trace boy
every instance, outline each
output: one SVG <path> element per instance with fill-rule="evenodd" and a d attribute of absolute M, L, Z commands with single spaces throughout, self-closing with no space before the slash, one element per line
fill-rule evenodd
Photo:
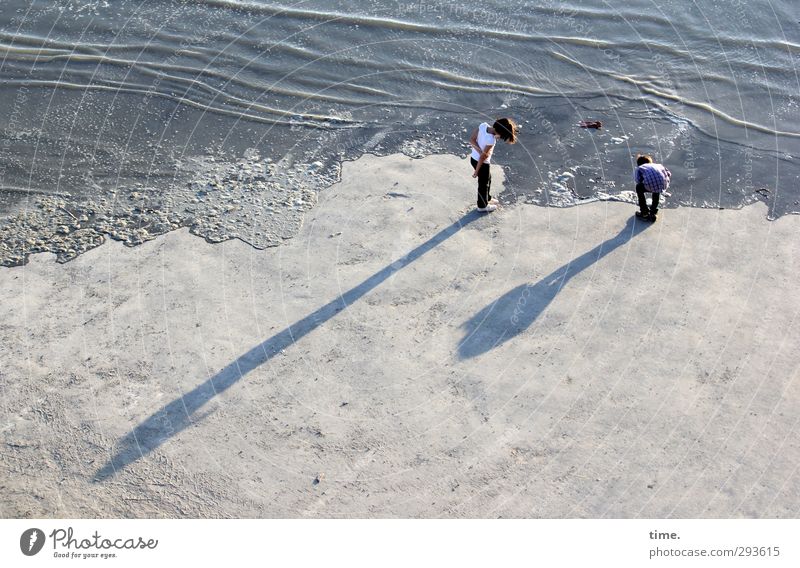
<path fill-rule="evenodd" d="M 660 194 L 668 189 L 671 177 L 671 173 L 663 165 L 653 163 L 652 157 L 648 155 L 637 155 L 637 166 L 634 173 L 634 178 L 636 185 L 636 190 L 640 211 L 636 212 L 637 217 L 651 222 L 655 222 L 657 218 L 658 206 L 660 198 Z M 652 192 L 652 205 L 648 208 L 645 196 L 645 192 Z"/>
<path fill-rule="evenodd" d="M 474 169 L 472 177 L 478 177 L 478 189 L 477 210 L 483 212 L 490 212 L 497 209 L 497 201 L 490 194 L 491 179 L 490 168 L 490 162 L 495 143 L 499 138 L 512 145 L 516 142 L 518 128 L 514 121 L 508 118 L 499 118 L 491 127 L 486 123 L 481 123 L 473 133 L 470 140 L 471 151 L 471 164 Z"/>

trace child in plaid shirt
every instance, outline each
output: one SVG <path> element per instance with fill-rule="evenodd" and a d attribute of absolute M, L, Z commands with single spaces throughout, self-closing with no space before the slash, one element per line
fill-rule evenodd
<path fill-rule="evenodd" d="M 668 189 L 671 177 L 671 173 L 663 165 L 653 163 L 652 157 L 648 155 L 639 155 L 637 158 L 637 166 L 634 173 L 634 178 L 636 185 L 636 190 L 640 211 L 636 212 L 637 217 L 653 222 L 656 221 L 660 194 Z M 646 201 L 645 192 L 652 192 L 652 203 L 649 209 Z"/>

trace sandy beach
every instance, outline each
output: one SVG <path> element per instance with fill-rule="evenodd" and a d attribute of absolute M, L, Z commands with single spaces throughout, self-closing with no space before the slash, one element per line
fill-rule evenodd
<path fill-rule="evenodd" d="M 0 511 L 3 517 L 451 517 L 600 518 L 609 517 L 796 518 L 800 512 L 800 356 L 800 304 L 794 295 L 800 275 L 800 217 L 790 215 L 768 222 L 763 203 L 736 210 L 665 208 L 654 225 L 635 221 L 633 204 L 601 201 L 563 210 L 516 203 L 488 215 L 474 212 L 475 187 L 465 158 L 443 155 L 418 159 L 368 156 L 343 164 L 342 181 L 323 191 L 296 237 L 262 251 L 237 240 L 212 245 L 182 229 L 132 248 L 111 241 L 62 265 L 50 254 L 34 255 L 26 266 L 0 269 L 2 384 Z M 495 166 L 493 188 L 502 189 L 502 171 Z"/>

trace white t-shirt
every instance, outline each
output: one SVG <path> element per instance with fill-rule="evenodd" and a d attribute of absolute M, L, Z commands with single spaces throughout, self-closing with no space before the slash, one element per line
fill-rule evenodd
<path fill-rule="evenodd" d="M 478 129 L 477 144 L 481 149 L 481 152 L 485 150 L 487 146 L 493 146 L 496 142 L 494 135 L 488 133 L 487 130 L 489 127 L 488 123 L 483 122 L 479 125 Z M 472 149 L 471 157 L 479 162 L 481 154 L 473 148 Z M 491 159 L 491 155 L 483 162 L 486 163 L 490 163 Z"/>

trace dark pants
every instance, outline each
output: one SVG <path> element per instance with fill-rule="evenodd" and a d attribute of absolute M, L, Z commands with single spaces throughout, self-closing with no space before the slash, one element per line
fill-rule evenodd
<path fill-rule="evenodd" d="M 485 208 L 491 199 L 490 189 L 491 185 L 490 163 L 483 163 L 478 173 L 478 193 L 477 204 L 478 208 Z M 478 161 L 471 157 L 471 162 L 473 169 L 477 166 Z"/>
<path fill-rule="evenodd" d="M 658 206 L 660 198 L 660 193 L 654 192 L 652 194 L 652 204 L 649 209 L 646 202 L 645 193 L 646 191 L 643 183 L 636 184 L 636 189 L 640 210 L 643 215 L 647 215 L 649 214 L 656 215 L 658 210 Z"/>

